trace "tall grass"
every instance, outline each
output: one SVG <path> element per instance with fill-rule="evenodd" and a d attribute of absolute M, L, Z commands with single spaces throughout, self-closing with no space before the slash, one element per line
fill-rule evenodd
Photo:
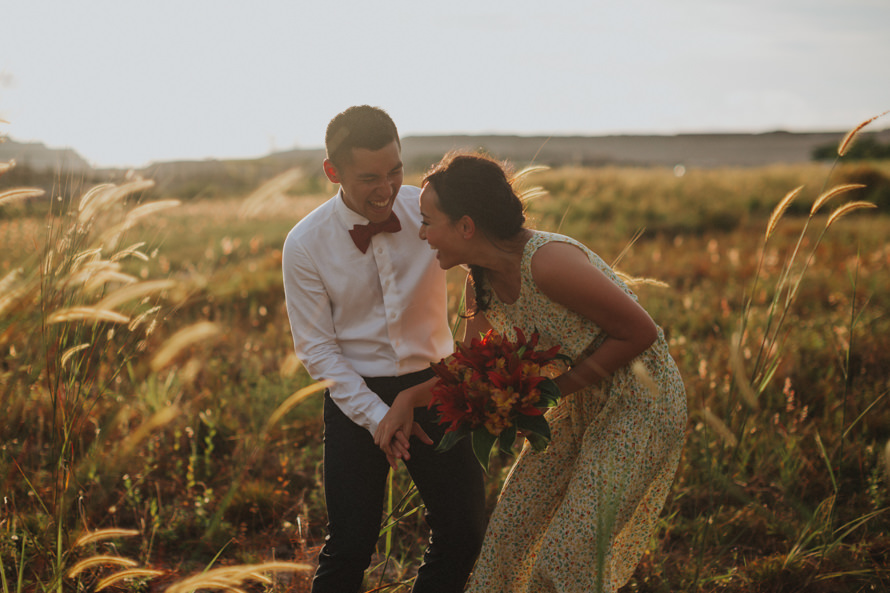
<path fill-rule="evenodd" d="M 94 589 L 102 580 L 125 574 L 107 588 L 165 589 L 185 577 L 235 565 L 250 567 L 281 561 L 310 566 L 324 535 L 325 512 L 321 485 L 321 401 L 293 353 L 280 285 L 280 246 L 289 227 L 334 190 L 308 175 L 292 171 L 241 200 L 193 200 L 175 207 L 164 195 L 146 194 L 149 182 L 134 177 L 85 192 L 89 200 L 19 193 L 0 196 L 0 400 L 7 415 L 0 427 L 0 574 L 2 591 Z M 684 455 L 663 521 L 627 590 L 767 591 L 879 589 L 888 582 L 890 455 L 886 368 L 890 368 L 890 250 L 886 242 L 890 222 L 874 188 L 889 172 L 888 163 L 838 164 L 688 171 L 681 178 L 668 169 L 554 169 L 529 175 L 548 192 L 528 204 L 537 228 L 571 233 L 612 262 L 623 252 L 621 268 L 631 276 L 663 280 L 668 286 L 639 285 L 635 291 L 666 333 L 687 385 L 692 419 Z M 367 588 L 396 591 L 411 585 L 427 536 L 419 502 L 405 473 L 391 475 L 391 502 Z M 289 591 L 309 590 L 303 570 L 290 577 L 228 586 Z M 511 458 L 493 459 L 487 493 L 492 507 Z M 463 277 L 457 270 L 449 274 L 451 318 L 457 323 Z M 79 536 L 111 528 L 139 532 L 75 545 Z M 48 218 L 30 217 L 26 200 L 38 200 L 54 213 Z M 317 195 L 288 195 L 287 184 L 319 188 Z M 805 186 L 777 209 L 790 188 Z M 129 570 L 160 571 L 160 575 L 125 573 Z M 845 205 L 874 202 L 880 209 Z"/>

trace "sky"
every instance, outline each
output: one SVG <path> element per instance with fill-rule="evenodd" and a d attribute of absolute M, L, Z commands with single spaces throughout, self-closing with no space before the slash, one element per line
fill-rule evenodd
<path fill-rule="evenodd" d="M 326 122 L 349 105 L 372 104 L 388 110 L 403 136 L 450 133 L 544 135 L 669 134 L 710 132 L 845 131 L 890 108 L 890 0 L 443 0 L 310 0 L 4 0 L 0 12 L 0 117 L 0 131 L 13 139 L 73 148 L 95 166 L 141 167 L 157 160 L 251 158 L 279 150 L 322 147 Z M 890 113 L 873 124 L 875 130 L 890 127 Z"/>

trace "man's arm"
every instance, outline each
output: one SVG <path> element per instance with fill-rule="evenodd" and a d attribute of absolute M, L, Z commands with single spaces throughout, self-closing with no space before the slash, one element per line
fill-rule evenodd
<path fill-rule="evenodd" d="M 282 256 L 282 265 L 286 304 L 296 354 L 312 378 L 332 381 L 330 392 L 332 398 L 341 410 L 352 420 L 373 434 L 379 422 L 390 408 L 369 389 L 362 378 L 343 355 L 337 341 L 333 323 L 330 297 L 310 256 L 294 241 L 289 237 L 285 244 Z"/>

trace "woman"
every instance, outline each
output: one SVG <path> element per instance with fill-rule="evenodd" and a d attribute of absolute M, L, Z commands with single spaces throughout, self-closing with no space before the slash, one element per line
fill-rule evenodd
<path fill-rule="evenodd" d="M 526 445 L 507 479 L 486 532 L 485 541 L 467 590 L 484 593 L 614 591 L 628 581 L 645 549 L 666 498 L 678 464 L 686 425 L 686 400 L 684 386 L 661 331 L 614 272 L 597 255 L 570 237 L 524 229 L 523 207 L 501 165 L 483 156 L 459 155 L 447 157 L 426 177 L 420 199 L 423 220 L 420 235 L 436 251 L 440 266 L 446 269 L 466 263 L 471 269 L 467 287 L 469 314 L 464 342 L 491 328 L 514 340 L 517 326 L 528 336 L 537 330 L 542 350 L 558 344 L 574 363 L 555 380 L 564 397 L 547 415 L 553 437 L 545 451 L 537 452 Z M 395 433 L 410 434 L 412 407 L 429 403 L 429 383 L 417 389 L 401 393 L 374 438 L 380 444 L 388 444 Z"/>

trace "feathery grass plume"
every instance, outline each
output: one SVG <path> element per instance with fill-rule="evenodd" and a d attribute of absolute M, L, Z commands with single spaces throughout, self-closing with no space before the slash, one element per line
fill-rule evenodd
<path fill-rule="evenodd" d="M 735 383 L 738 387 L 742 399 L 751 409 L 755 410 L 759 409 L 758 396 L 748 379 L 747 373 L 744 367 L 744 362 L 741 350 L 741 336 L 737 332 L 733 337 L 731 344 L 730 359 L 731 366 L 735 377 Z"/>
<path fill-rule="evenodd" d="M 132 567 L 138 566 L 137 562 L 131 559 L 118 556 L 106 555 L 95 555 L 78 562 L 68 571 L 67 576 L 72 579 L 85 570 L 94 566 L 105 565 L 110 565 Z"/>
<path fill-rule="evenodd" d="M 669 284 L 656 278 L 632 276 L 623 272 L 613 270 L 618 277 L 626 284 L 629 286 L 652 286 L 662 288 L 670 288 Z"/>
<path fill-rule="evenodd" d="M 0 162 L 0 175 L 2 175 L 10 170 L 15 167 L 16 163 L 14 159 L 6 162 Z"/>
<path fill-rule="evenodd" d="M 88 532 L 81 536 L 73 543 L 72 547 L 76 548 L 93 542 L 122 537 L 129 537 L 136 536 L 140 534 L 139 530 L 116 528 L 107 528 L 104 529 Z"/>
<path fill-rule="evenodd" d="M 522 189 L 521 184 L 525 177 L 540 172 L 545 171 L 551 168 L 543 165 L 531 165 L 522 169 L 510 178 L 509 182 L 519 198 L 524 204 L 541 197 L 547 196 L 550 193 L 541 186 L 534 186 Z"/>
<path fill-rule="evenodd" d="M 23 272 L 23 268 L 16 268 L 5 275 L 0 281 L 0 315 L 3 315 L 4 311 L 9 307 L 26 291 L 25 287 L 19 285 L 19 278 Z"/>
<path fill-rule="evenodd" d="M 864 121 L 848 132 L 839 145 L 838 150 L 838 156 L 844 156 L 858 132 L 875 120 L 890 112 L 889 110 Z"/>
<path fill-rule="evenodd" d="M 110 284 L 117 284 L 127 286 L 139 281 L 135 277 L 126 273 L 114 270 L 105 270 L 90 277 L 84 284 L 84 291 L 87 293 L 92 293 L 100 289 L 104 289 Z"/>
<path fill-rule="evenodd" d="M 93 188 L 82 197 L 79 206 L 78 222 L 85 224 L 92 220 L 97 213 L 108 208 L 133 193 L 147 190 L 154 186 L 154 180 L 135 179 L 119 186 L 112 184 L 102 184 Z"/>
<path fill-rule="evenodd" d="M 162 308 L 158 305 L 151 308 L 147 310 L 140 314 L 131 321 L 128 325 L 128 330 L 133 331 L 147 319 L 147 318 L 156 313 Z"/>
<path fill-rule="evenodd" d="M 116 262 L 128 256 L 133 256 L 143 261 L 149 261 L 149 257 L 139 249 L 146 244 L 143 240 L 119 251 L 112 256 L 110 260 Z"/>
<path fill-rule="evenodd" d="M 125 457 L 134 450 L 137 445 L 148 437 L 159 428 L 167 424 L 178 416 L 181 410 L 177 404 L 171 404 L 152 415 L 148 420 L 138 427 L 135 431 L 131 431 L 123 441 L 117 446 L 115 455 L 120 458 Z"/>
<path fill-rule="evenodd" d="M 867 187 L 862 184 L 846 184 L 844 185 L 837 186 L 821 194 L 814 203 L 810 211 L 810 216 L 814 216 L 824 203 L 830 199 L 842 193 L 852 190 Z"/>
<path fill-rule="evenodd" d="M 270 584 L 271 580 L 263 573 L 288 572 L 303 572 L 313 570 L 310 565 L 287 562 L 268 562 L 261 564 L 232 566 L 213 569 L 196 575 L 174 584 L 166 589 L 164 593 L 188 593 L 202 589 L 219 589 L 229 591 L 237 588 L 249 579 Z"/>
<path fill-rule="evenodd" d="M 782 216 L 792 202 L 802 190 L 804 186 L 799 186 L 790 192 L 783 198 L 772 212 L 768 222 L 765 237 L 768 239 L 772 234 Z"/>
<path fill-rule="evenodd" d="M 289 396 L 285 401 L 280 404 L 268 419 L 264 431 L 275 424 L 291 409 L 304 400 L 310 395 L 327 388 L 331 386 L 333 382 L 328 380 L 324 380 L 302 388 Z"/>
<path fill-rule="evenodd" d="M 102 590 L 122 580 L 134 578 L 151 578 L 164 575 L 163 571 L 151 569 L 131 569 L 119 572 L 102 579 L 96 585 L 95 591 Z"/>
<path fill-rule="evenodd" d="M 103 321 L 115 323 L 122 323 L 126 324 L 130 321 L 130 317 L 114 311 L 101 309 L 96 307 L 86 306 L 80 307 L 71 307 L 58 310 L 49 316 L 47 320 L 47 324 L 52 324 L 73 321 L 89 321 L 98 322 Z"/>
<path fill-rule="evenodd" d="M 827 230 L 835 221 L 849 213 L 856 210 L 866 208 L 876 208 L 877 206 L 871 202 L 863 201 L 853 201 L 855 202 L 850 202 L 839 207 L 830 215 L 826 223 L 825 229 Z"/>
<path fill-rule="evenodd" d="M 652 398 L 657 398 L 660 394 L 660 390 L 658 385 L 652 378 L 645 365 L 642 361 L 637 360 L 633 362 L 631 369 L 634 374 L 641 382 L 647 390 Z"/>
<path fill-rule="evenodd" d="M 75 354 L 89 347 L 91 345 L 88 343 L 83 343 L 68 349 L 64 352 L 61 358 L 60 366 L 64 367 L 69 359 Z"/>
<path fill-rule="evenodd" d="M 713 413 L 709 407 L 703 407 L 700 413 L 707 425 L 711 427 L 727 444 L 734 447 L 739 444 L 737 438 L 723 421 Z"/>
<path fill-rule="evenodd" d="M 883 455 L 883 467 L 885 479 L 887 482 L 889 488 L 890 486 L 890 440 L 888 440 L 884 448 Z"/>
<path fill-rule="evenodd" d="M 180 206 L 182 201 L 175 199 L 166 199 L 147 203 L 139 206 L 127 213 L 124 222 L 128 228 L 134 224 L 140 219 L 158 212 L 168 209 Z"/>
<path fill-rule="evenodd" d="M 262 184 L 247 196 L 240 208 L 237 216 L 241 219 L 248 219 L 258 216 L 266 208 L 276 201 L 281 199 L 289 189 L 295 185 L 304 175 L 302 169 L 298 167 L 294 167 L 279 174 Z"/>
<path fill-rule="evenodd" d="M 169 365 L 182 350 L 198 342 L 213 339 L 222 333 L 220 326 L 212 322 L 202 321 L 189 326 L 178 331 L 166 341 L 152 360 L 150 364 L 152 370 L 156 372 Z"/>
<path fill-rule="evenodd" d="M 103 232 L 98 241 L 101 244 L 110 249 L 116 248 L 118 242 L 123 234 L 137 223 L 141 219 L 164 210 L 180 206 L 181 202 L 175 199 L 168 199 L 148 203 L 138 206 L 129 212 L 122 221 Z"/>
<path fill-rule="evenodd" d="M 96 308 L 109 309 L 113 309 L 124 303 L 156 293 L 171 289 L 177 285 L 176 281 L 171 279 L 162 279 L 142 282 L 122 287 L 110 293 L 96 304 Z"/>
<path fill-rule="evenodd" d="M 14 188 L 0 193 L 0 206 L 8 205 L 14 202 L 22 201 L 28 199 L 41 196 L 45 194 L 44 190 L 37 188 Z"/>

